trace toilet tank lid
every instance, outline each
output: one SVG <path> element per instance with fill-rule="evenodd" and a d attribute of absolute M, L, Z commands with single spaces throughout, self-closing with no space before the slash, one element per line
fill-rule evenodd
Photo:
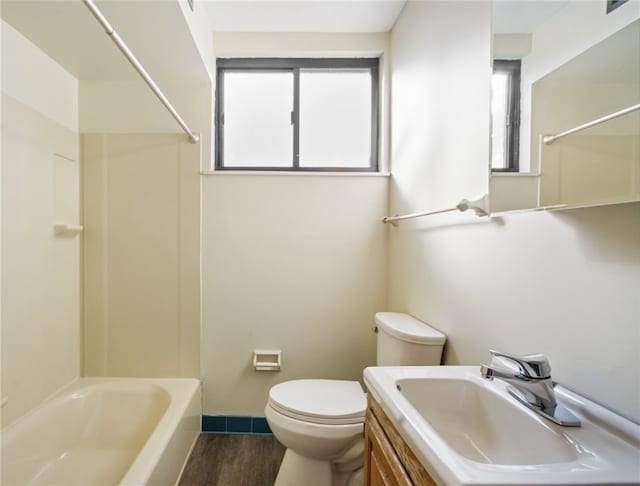
<path fill-rule="evenodd" d="M 375 316 L 375 322 L 382 330 L 393 336 L 405 341 L 420 344 L 443 345 L 446 339 L 445 335 L 423 322 L 407 314 L 392 312 L 378 312 Z"/>

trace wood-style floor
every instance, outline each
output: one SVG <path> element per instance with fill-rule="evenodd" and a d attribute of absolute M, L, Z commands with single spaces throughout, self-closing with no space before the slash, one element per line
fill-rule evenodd
<path fill-rule="evenodd" d="M 285 449 L 272 435 L 260 436 L 256 435 L 201 434 L 198 439 L 186 466 L 178 486 L 273 486 Z"/>

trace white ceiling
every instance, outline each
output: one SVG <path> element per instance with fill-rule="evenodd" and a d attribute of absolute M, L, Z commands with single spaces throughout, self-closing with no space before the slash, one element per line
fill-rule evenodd
<path fill-rule="evenodd" d="M 492 7 L 492 25 L 494 33 L 503 34 L 520 34 L 531 33 L 541 24 L 553 16 L 556 12 L 567 4 L 568 0 L 498 0 L 493 2 Z"/>
<path fill-rule="evenodd" d="M 106 34 L 100 25 L 80 0 L 2 0 L 2 18 L 23 34 L 78 79 L 112 81 L 139 79 L 138 75 Z M 183 18 L 178 2 L 155 1 L 152 6 L 146 1 L 128 1 L 97 0 L 97 4 L 106 17 L 155 80 L 192 81 L 207 79 L 206 71 L 185 21 L 176 21 L 176 18 Z"/>
<path fill-rule="evenodd" d="M 223 32 L 385 32 L 391 30 L 407 0 L 205 0 L 202 2 L 207 10 L 213 30 Z M 530 33 L 539 25 L 551 17 L 561 8 L 568 3 L 568 0 L 494 0 L 492 7 L 494 33 Z M 415 1 L 431 1 L 429 0 L 411 0 Z"/>
<path fill-rule="evenodd" d="M 2 17 L 51 56 L 77 78 L 85 80 L 133 80 L 137 75 L 85 7 L 80 0 L 2 0 Z M 231 32 L 384 32 L 391 30 L 407 0 L 204 0 L 195 4 L 205 7 L 214 31 Z M 98 4 L 115 28 L 154 78 L 176 81 L 202 80 L 207 77 L 185 21 L 176 22 L 182 15 L 177 1 L 136 1 L 98 0 Z M 546 19 L 568 2 L 556 0 L 499 0 L 494 3 L 494 31 L 499 32 L 530 32 L 532 27 Z"/>
<path fill-rule="evenodd" d="M 385 32 L 391 30 L 404 5 L 407 0 L 288 0 L 282 1 L 260 0 L 209 0 L 204 2 L 207 9 L 213 30 L 223 32 Z"/>

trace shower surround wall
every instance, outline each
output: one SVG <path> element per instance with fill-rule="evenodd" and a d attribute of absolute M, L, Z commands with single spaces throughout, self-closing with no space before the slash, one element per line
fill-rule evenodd
<path fill-rule="evenodd" d="M 2 410 L 3 425 L 14 420 L 79 375 L 98 376 L 199 377 L 200 279 L 200 155 L 209 156 L 211 141 L 211 90 L 212 43 L 205 21 L 180 2 L 154 2 L 144 5 L 134 2 L 106 3 L 110 18 L 137 47 L 132 49 L 151 73 L 164 73 L 155 79 L 188 123 L 202 134 L 202 144 L 188 145 L 174 120 L 108 39 L 80 2 L 48 2 L 40 6 L 26 2 L 3 2 L 3 15 L 25 35 L 2 21 L 2 398 L 9 398 Z M 85 224 L 82 236 L 66 237 L 53 235 L 55 222 Z M 163 28 L 139 29 L 137 20 L 150 16 Z M 165 42 L 174 49 L 167 52 L 157 47 Z M 60 25 L 73 25 L 73 29 L 60 29 Z"/>
<path fill-rule="evenodd" d="M 85 229 L 83 261 L 84 275 L 84 349 L 83 374 L 87 376 L 199 377 L 200 277 L 200 175 L 200 146 L 188 143 L 182 134 L 86 134 L 82 136 L 83 150 L 83 202 Z"/>
<path fill-rule="evenodd" d="M 2 398 L 8 398 L 7 404 L 2 410 L 2 425 L 8 424 L 80 374 L 80 237 L 59 237 L 54 234 L 53 222 L 79 223 L 78 81 L 38 48 L 9 25 L 2 20 L 2 336 Z"/>

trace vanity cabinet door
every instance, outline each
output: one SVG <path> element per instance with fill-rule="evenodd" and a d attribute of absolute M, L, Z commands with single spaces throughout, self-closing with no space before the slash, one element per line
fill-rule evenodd
<path fill-rule="evenodd" d="M 365 485 L 370 486 L 408 486 L 413 484 L 406 472 L 394 450 L 374 415 L 368 410 L 365 423 Z"/>
<path fill-rule="evenodd" d="M 438 486 L 427 472 L 408 445 L 404 441 L 379 404 L 369 394 L 367 411 L 365 421 L 365 486 L 403 486 L 407 485 L 426 486 Z"/>

